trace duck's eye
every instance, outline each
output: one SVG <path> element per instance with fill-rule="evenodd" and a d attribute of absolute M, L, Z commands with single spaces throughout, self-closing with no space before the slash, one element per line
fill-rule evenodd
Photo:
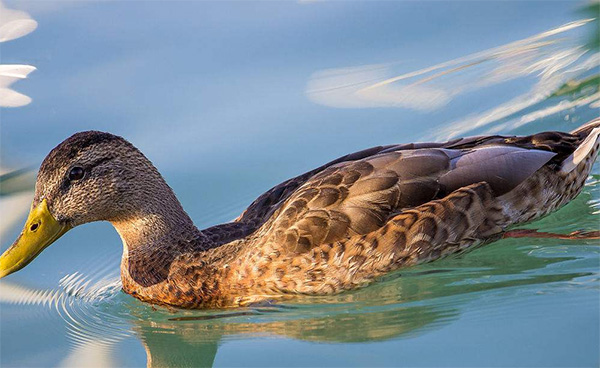
<path fill-rule="evenodd" d="M 69 173 L 69 180 L 73 181 L 82 179 L 85 173 L 83 168 L 79 167 L 73 167 Z"/>

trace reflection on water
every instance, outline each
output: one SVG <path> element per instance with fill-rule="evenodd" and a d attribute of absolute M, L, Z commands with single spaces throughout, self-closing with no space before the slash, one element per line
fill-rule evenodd
<path fill-rule="evenodd" d="M 9 88 L 13 83 L 21 79 L 24 79 L 33 71 L 37 69 L 30 65 L 0 65 L 0 107 L 17 107 L 26 105 L 31 102 L 31 98 Z M 9 9 L 0 0 L 0 43 L 13 40 L 24 36 L 34 31 L 37 27 L 37 22 L 30 17 L 28 13 L 19 10 Z"/>
<path fill-rule="evenodd" d="M 31 16 L 27 12 L 6 8 L 2 2 L 0 2 L 0 42 L 4 42 L 16 39 L 24 36 L 34 31 L 37 27 L 37 22 L 31 18 Z"/>
<path fill-rule="evenodd" d="M 394 63 L 324 70 L 314 74 L 307 85 L 307 95 L 312 101 L 328 106 L 341 108 L 392 107 L 402 107 L 417 110 L 434 110 L 445 106 L 458 96 L 516 79 L 532 76 L 538 80 L 530 91 L 475 116 L 461 117 L 459 121 L 449 123 L 442 129 L 437 129 L 432 139 L 444 139 L 469 134 L 473 132 L 489 134 L 507 131 L 565 110 L 586 107 L 597 109 L 600 105 L 600 94 L 597 83 L 588 83 L 589 91 L 575 100 L 561 99 L 548 106 L 548 98 L 568 81 L 597 69 L 600 64 L 600 54 L 585 47 L 574 32 L 596 19 L 582 19 L 506 45 L 422 69 L 393 76 L 395 71 L 402 67 L 402 63 Z M 545 106 L 540 106 L 517 116 L 521 112 L 541 102 L 546 102 Z"/>
<path fill-rule="evenodd" d="M 527 314 L 527 303 L 521 296 L 563 294 L 557 308 L 590 304 L 589 310 L 594 310 L 599 288 L 599 246 L 591 240 L 522 239 L 503 240 L 469 253 L 397 272 L 364 289 L 327 297 L 299 297 L 284 304 L 260 305 L 252 308 L 210 311 L 184 311 L 150 306 L 124 294 L 120 289 L 116 255 L 103 254 L 86 260 L 77 270 L 62 277 L 55 288 L 42 288 L 3 280 L 0 284 L 0 305 L 4 316 L 16 318 L 24 325 L 28 320 L 59 321 L 42 327 L 55 328 L 68 339 L 68 354 L 60 359 L 59 365 L 109 367 L 123 364 L 168 367 L 218 365 L 218 354 L 230 343 L 264 338 L 311 343 L 327 343 L 354 349 L 362 343 L 399 342 L 389 349 L 394 353 L 411 341 L 441 333 L 468 318 L 476 324 L 511 320 L 519 316 L 550 321 L 560 326 L 553 318 L 553 308 L 541 316 Z M 577 34 L 592 20 L 582 19 L 510 44 L 413 72 L 395 73 L 402 65 L 391 63 L 356 68 L 334 69 L 315 73 L 309 82 L 307 93 L 311 100 L 331 107 L 402 107 L 421 111 L 438 109 L 470 93 L 511 80 L 537 78 L 532 90 L 481 113 L 461 119 L 434 134 L 445 139 L 454 134 L 493 132 L 519 133 L 530 122 L 538 123 L 534 130 L 568 128 L 560 118 L 540 120 L 568 110 L 568 122 L 575 125 L 596 115 L 599 104 L 597 68 L 600 60 L 597 51 L 586 47 Z M 584 229 L 597 229 L 600 210 L 600 171 L 597 165 L 582 194 L 562 210 L 529 226 L 543 231 L 564 233 Z M 0 191 L 3 206 L 12 198 L 21 204 L 30 200 L 21 192 L 17 196 L 5 186 Z M 243 205 L 239 203 L 202 215 L 208 217 L 228 216 Z M 127 343 L 143 344 L 146 357 L 137 357 Z M 14 359 L 4 347 L 2 360 L 17 366 Z M 597 346 L 598 335 L 583 337 Z M 589 363 L 590 350 L 579 353 Z M 433 342 L 448 345 L 443 335 Z M 399 360 L 387 359 L 379 362 L 401 364 Z M 10 342 L 11 337 L 3 334 L 3 346 Z M 238 357 L 237 364 L 245 365 L 245 357 Z M 595 290 L 591 297 L 583 291 Z M 308 355 L 315 345 L 305 348 Z M 291 349 L 300 349 L 304 345 L 294 345 Z M 520 301 L 520 310 L 512 305 Z"/>

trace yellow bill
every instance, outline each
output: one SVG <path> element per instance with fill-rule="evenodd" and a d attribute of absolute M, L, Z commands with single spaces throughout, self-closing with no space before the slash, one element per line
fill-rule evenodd
<path fill-rule="evenodd" d="M 0 278 L 8 275 L 21 269 L 31 262 L 36 257 L 48 246 L 69 230 L 70 226 L 60 223 L 53 217 L 48 208 L 45 198 L 37 207 L 32 207 L 30 213 L 23 229 L 20 235 L 12 245 L 0 257 Z"/>

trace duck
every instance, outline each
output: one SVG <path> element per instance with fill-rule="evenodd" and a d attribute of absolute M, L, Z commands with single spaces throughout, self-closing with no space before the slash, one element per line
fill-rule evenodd
<path fill-rule="evenodd" d="M 517 226 L 540 218 L 565 205 L 580 193 L 598 154 L 600 143 L 600 117 L 570 132 L 548 131 L 525 136 L 488 135 L 454 139 L 445 142 L 397 144 L 374 147 L 346 155 L 277 185 L 261 195 L 234 221 L 200 230 L 194 224 L 161 174 L 144 154 L 124 138 L 106 132 L 90 131 L 76 133 L 55 147 L 43 161 L 38 172 L 31 210 L 20 235 L 0 257 L 0 279 L 20 270 L 69 230 L 83 224 L 98 221 L 109 221 L 121 237 L 123 245 L 120 274 L 123 291 L 147 303 L 183 308 L 226 308 L 280 300 L 298 295 L 328 295 L 363 287 L 391 272 L 466 251 L 505 237 Z"/>

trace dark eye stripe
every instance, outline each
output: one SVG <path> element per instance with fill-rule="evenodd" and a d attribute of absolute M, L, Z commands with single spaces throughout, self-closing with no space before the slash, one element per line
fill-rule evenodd
<path fill-rule="evenodd" d="M 98 166 L 104 163 L 113 159 L 115 157 L 104 157 L 92 163 L 88 166 L 89 171 L 90 170 L 94 167 Z"/>
<path fill-rule="evenodd" d="M 85 172 L 91 172 L 93 168 L 104 163 L 113 159 L 113 157 L 105 157 L 85 166 L 86 167 L 77 166 L 70 169 L 66 177 L 62 181 L 58 188 L 58 192 L 62 195 L 68 192 L 70 186 L 72 182 L 76 182 L 82 179 L 70 179 L 70 175 L 69 175 L 74 168 L 80 168 L 84 170 L 84 174 L 83 179 L 86 177 Z"/>
<path fill-rule="evenodd" d="M 104 157 L 85 166 L 86 167 L 76 166 L 74 167 L 70 170 L 69 175 L 69 179 L 74 180 L 78 180 L 83 178 L 77 175 L 76 177 L 78 178 L 71 178 L 71 174 L 73 173 L 73 170 L 80 169 L 82 170 L 84 175 L 87 172 L 91 172 L 93 168 L 113 159 L 113 157 Z M 81 172 L 77 173 L 81 175 Z"/>

